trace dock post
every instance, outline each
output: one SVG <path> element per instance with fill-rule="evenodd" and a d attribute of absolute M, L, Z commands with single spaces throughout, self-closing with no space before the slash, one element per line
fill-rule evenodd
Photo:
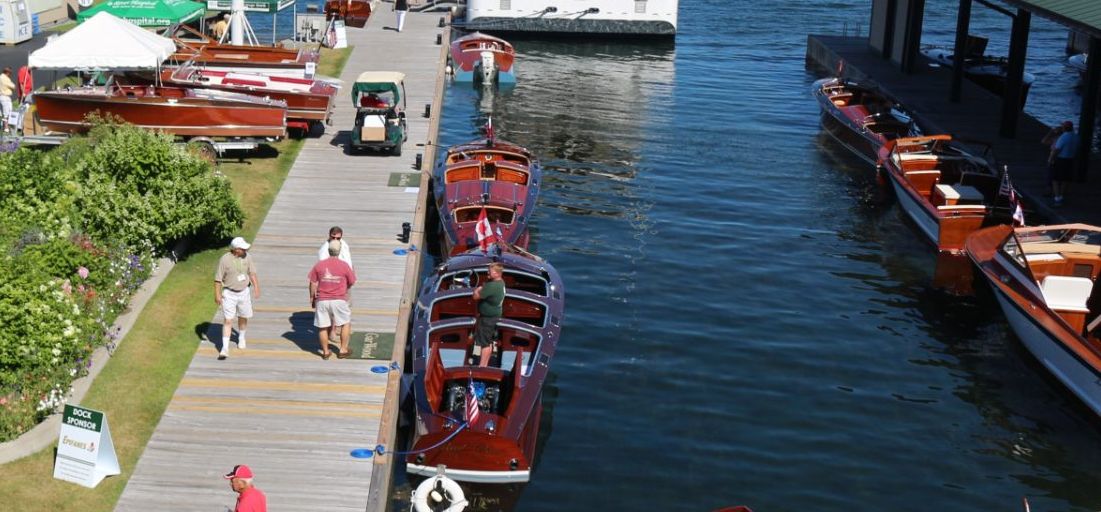
<path fill-rule="evenodd" d="M 1090 58 L 1087 62 L 1087 69 L 1082 97 L 1083 98 L 1079 121 L 1079 143 L 1075 160 L 1075 177 L 1077 182 L 1086 182 L 1092 151 L 1092 142 L 1095 130 L 1095 117 L 1098 94 L 1101 90 L 1101 59 Z M 1101 56 L 1101 39 L 1094 37 L 1090 37 L 1089 50 L 1094 55 Z"/>
<path fill-rule="evenodd" d="M 969 31 L 969 25 L 971 13 L 972 0 L 960 0 L 959 5 L 953 61 L 953 71 L 950 96 L 950 101 L 956 103 L 961 102 L 964 64 L 963 64 L 966 57 L 966 49 Z"/>
<path fill-rule="evenodd" d="M 1022 109 L 1022 87 L 1031 15 L 1029 11 L 1019 8 L 1013 19 L 1009 51 L 1006 87 L 1003 92 L 1002 111 L 1002 118 L 1000 136 L 1007 138 L 1015 138 L 1019 116 Z"/>

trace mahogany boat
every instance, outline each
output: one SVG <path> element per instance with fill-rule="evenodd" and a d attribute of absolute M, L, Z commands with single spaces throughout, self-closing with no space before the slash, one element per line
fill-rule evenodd
<path fill-rule="evenodd" d="M 499 84 L 511 84 L 516 82 L 514 67 L 515 51 L 512 45 L 503 39 L 478 32 L 475 32 L 454 40 L 450 47 L 450 59 L 455 81 L 491 83 L 495 81 Z"/>
<path fill-rule="evenodd" d="M 887 142 L 880 152 L 882 170 L 888 175 L 901 207 L 939 251 L 958 251 L 963 249 L 967 236 L 988 222 L 993 223 L 1000 220 L 994 216 L 994 202 L 999 197 L 1000 175 L 985 159 L 970 154 L 952 144 L 952 137 L 947 135 L 901 138 Z"/>
<path fill-rule="evenodd" d="M 253 46 L 222 43 L 185 26 L 180 26 L 181 33 L 174 34 L 173 40 L 177 43 L 178 51 L 169 57 L 167 65 L 178 67 L 189 65 L 199 67 L 211 71 L 234 72 L 305 78 L 313 77 L 320 55 L 318 50 L 304 48 L 293 49 L 271 46 Z"/>
<path fill-rule="evenodd" d="M 480 245 L 475 229 L 483 209 L 494 233 L 499 232 L 502 241 L 525 249 L 528 243 L 527 224 L 536 205 L 541 179 L 541 167 L 538 161 L 526 148 L 497 139 L 485 139 L 451 147 L 437 165 L 434 175 L 433 189 L 443 232 L 441 243 L 443 254 L 458 254 Z"/>
<path fill-rule="evenodd" d="M 898 102 L 881 90 L 849 80 L 838 78 L 826 78 L 815 82 L 811 90 L 821 109 L 821 126 L 826 133 L 854 154 L 872 165 L 877 164 L 879 151 L 886 142 L 897 138 L 918 136 L 922 133 L 910 113 L 905 111 Z"/>
<path fill-rule="evenodd" d="M 967 55 L 964 60 L 964 76 L 981 87 L 999 96 L 1004 97 L 1008 80 L 1008 57 L 985 55 L 981 53 Z M 949 68 L 954 67 L 954 49 L 943 47 L 926 47 L 919 50 L 922 55 L 939 65 Z M 1020 106 L 1024 107 L 1031 86 L 1035 80 L 1035 75 L 1024 71 L 1022 76 Z"/>
<path fill-rule="evenodd" d="M 372 12 L 370 1 L 364 0 L 327 0 L 325 3 L 325 10 L 326 20 L 342 19 L 347 27 L 363 28 L 366 24 Z"/>
<path fill-rule="evenodd" d="M 185 137 L 202 136 L 233 137 L 271 137 L 280 138 L 286 136 L 286 104 L 282 101 L 222 91 L 159 86 L 110 85 L 37 92 L 33 94 L 39 121 L 48 130 L 67 133 L 82 132 L 90 127 L 86 116 L 96 112 L 117 117 L 128 123 Z"/>
<path fill-rule="evenodd" d="M 411 342 L 414 378 L 413 391 L 417 417 L 410 452 L 406 459 L 408 474 L 432 477 L 438 465 L 446 465 L 446 476 L 462 482 L 502 484 L 528 482 L 533 465 L 542 409 L 541 393 L 558 340 L 564 312 L 565 289 L 557 271 L 548 262 L 522 251 L 497 245 L 486 254 L 476 250 L 448 259 L 423 283 L 415 309 Z M 503 263 L 506 292 L 503 315 L 498 326 L 499 342 L 488 367 L 478 366 L 472 339 L 476 310 L 473 289 L 487 279 L 487 265 L 492 262 Z M 469 397 L 477 396 L 478 414 L 469 422 Z"/>
<path fill-rule="evenodd" d="M 1095 285 L 1101 271 L 1101 227 L 1081 224 L 1013 228 L 1005 224 L 981 230 L 968 237 L 966 252 L 988 282 L 1014 333 L 1043 366 L 1096 414 L 1101 415 L 1101 340 L 1096 333 L 1101 312 L 1101 287 Z"/>
<path fill-rule="evenodd" d="M 334 99 L 339 89 L 337 85 L 321 79 L 299 78 L 208 70 L 190 66 L 184 66 L 179 68 L 162 70 L 160 77 L 163 84 L 177 87 L 214 89 L 270 98 L 286 102 L 288 126 L 298 128 L 308 128 L 308 123 L 329 121 L 334 105 Z"/>

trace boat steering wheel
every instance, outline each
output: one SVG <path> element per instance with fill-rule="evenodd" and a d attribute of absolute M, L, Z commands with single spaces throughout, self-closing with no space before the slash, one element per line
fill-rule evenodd
<path fill-rule="evenodd" d="M 463 271 L 458 272 L 452 276 L 452 289 L 463 289 L 467 288 L 472 289 L 477 287 L 480 283 L 480 275 L 473 269 L 468 269 Z"/>

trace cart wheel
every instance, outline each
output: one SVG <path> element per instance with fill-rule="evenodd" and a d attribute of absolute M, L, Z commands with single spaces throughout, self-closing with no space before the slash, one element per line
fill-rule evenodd
<path fill-rule="evenodd" d="M 399 143 L 392 147 L 391 152 L 392 156 L 401 156 L 402 145 Z"/>

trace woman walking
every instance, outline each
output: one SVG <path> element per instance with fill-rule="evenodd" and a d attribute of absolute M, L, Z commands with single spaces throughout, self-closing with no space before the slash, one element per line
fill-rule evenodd
<path fill-rule="evenodd" d="M 408 0 L 395 0 L 394 7 L 394 11 L 396 12 L 397 20 L 397 25 L 396 30 L 400 33 L 403 29 L 406 15 L 408 11 Z"/>

